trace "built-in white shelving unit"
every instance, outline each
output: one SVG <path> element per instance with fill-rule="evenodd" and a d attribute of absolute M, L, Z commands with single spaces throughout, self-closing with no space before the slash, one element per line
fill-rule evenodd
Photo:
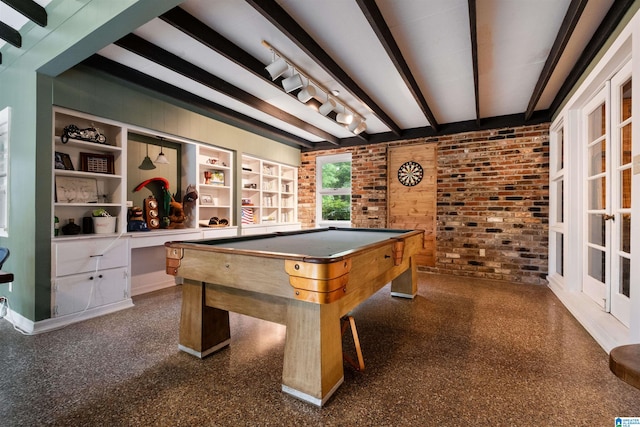
<path fill-rule="evenodd" d="M 297 168 L 247 155 L 242 155 L 242 202 L 240 220 L 244 235 L 259 232 L 269 232 L 274 227 L 279 230 L 300 228 L 297 219 Z"/>

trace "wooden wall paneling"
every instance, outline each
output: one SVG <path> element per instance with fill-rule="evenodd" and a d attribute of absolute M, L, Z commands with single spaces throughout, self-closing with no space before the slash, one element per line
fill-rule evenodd
<path fill-rule="evenodd" d="M 421 229 L 425 231 L 424 240 L 424 248 L 416 258 L 418 265 L 429 266 L 435 266 L 436 256 L 437 179 L 437 144 L 421 144 L 408 146 L 390 147 L 388 153 L 388 228 L 409 229 Z M 419 163 L 423 170 L 423 178 L 417 185 L 409 187 L 402 184 L 398 179 L 398 170 L 406 161 L 413 161 Z"/>

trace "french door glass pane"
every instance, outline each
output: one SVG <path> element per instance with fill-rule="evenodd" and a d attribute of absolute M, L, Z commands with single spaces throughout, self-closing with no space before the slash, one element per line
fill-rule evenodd
<path fill-rule="evenodd" d="M 629 124 L 625 125 L 621 130 L 621 140 L 620 144 L 621 146 L 620 161 L 620 165 L 623 165 L 631 163 L 631 142 L 632 144 L 631 138 L 632 126 L 630 122 Z"/>
<path fill-rule="evenodd" d="M 589 204 L 588 209 L 595 209 L 600 210 L 606 208 L 606 182 L 605 177 L 601 177 L 589 181 Z"/>
<path fill-rule="evenodd" d="M 557 154 L 556 159 L 557 157 L 557 162 L 556 171 L 559 171 L 563 169 L 564 165 L 564 138 L 563 129 L 560 129 L 557 134 L 557 146 L 556 150 Z"/>
<path fill-rule="evenodd" d="M 605 246 L 606 233 L 605 222 L 601 214 L 589 214 L 589 227 L 588 231 L 589 235 L 589 239 L 588 242 L 599 246 Z"/>
<path fill-rule="evenodd" d="M 588 250 L 588 274 L 595 279 L 605 284 L 605 265 L 606 257 L 605 252 L 595 248 L 590 247 Z"/>
<path fill-rule="evenodd" d="M 593 176 L 601 173 L 606 170 L 606 140 L 602 140 L 595 144 L 589 148 L 589 176 Z"/>
<path fill-rule="evenodd" d="M 564 223 L 564 199 L 563 195 L 564 189 L 564 180 L 561 179 L 555 183 L 556 187 L 556 208 L 556 222 L 560 223 Z"/>
<path fill-rule="evenodd" d="M 555 265 L 556 273 L 563 277 L 564 262 L 563 255 L 564 239 L 564 235 L 561 233 L 556 233 L 556 256 Z"/>
<path fill-rule="evenodd" d="M 631 238 L 631 214 L 626 213 L 621 215 L 620 228 L 620 250 L 628 254 L 632 253 L 631 252 L 631 248 L 630 244 Z"/>
<path fill-rule="evenodd" d="M 594 110 L 589 116 L 588 122 L 589 126 L 588 131 L 588 142 L 592 142 L 601 136 L 605 134 L 605 106 L 606 105 L 602 104 Z"/>
<path fill-rule="evenodd" d="M 632 181 L 631 174 L 631 169 L 625 169 L 620 172 L 620 196 L 621 196 L 620 200 L 621 208 L 626 209 L 631 209 L 631 185 Z"/>
<path fill-rule="evenodd" d="M 630 259 L 623 257 L 619 257 L 620 261 L 620 266 L 619 289 L 619 293 L 628 297 L 630 297 Z"/>
<path fill-rule="evenodd" d="M 621 121 L 624 121 L 631 117 L 631 111 L 632 83 L 630 78 L 621 88 L 621 103 L 622 101 L 621 110 Z"/>

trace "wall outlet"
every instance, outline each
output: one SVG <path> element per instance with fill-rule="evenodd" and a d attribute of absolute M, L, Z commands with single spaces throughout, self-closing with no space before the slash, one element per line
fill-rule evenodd
<path fill-rule="evenodd" d="M 5 317 L 7 314 L 7 299 L 5 298 L 0 298 L 0 319 Z"/>

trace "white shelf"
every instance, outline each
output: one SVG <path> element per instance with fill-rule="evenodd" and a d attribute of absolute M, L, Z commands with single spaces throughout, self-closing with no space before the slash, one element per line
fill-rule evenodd
<path fill-rule="evenodd" d="M 233 195 L 233 152 L 212 146 L 200 144 L 197 149 L 198 168 L 197 172 L 198 188 L 198 197 L 197 222 L 201 227 L 205 222 L 208 224 L 209 219 L 213 217 L 224 218 L 228 220 L 230 226 L 234 224 Z M 210 180 L 219 179 L 221 183 L 206 183 L 205 173 L 211 174 Z"/>
<path fill-rule="evenodd" d="M 243 209 L 250 208 L 252 213 L 241 223 L 243 228 L 255 230 L 260 226 L 270 228 L 276 225 L 297 223 L 297 168 L 282 164 L 257 158 L 247 155 L 242 155 L 242 178 L 241 199 L 250 201 L 252 205 L 242 205 Z"/>

